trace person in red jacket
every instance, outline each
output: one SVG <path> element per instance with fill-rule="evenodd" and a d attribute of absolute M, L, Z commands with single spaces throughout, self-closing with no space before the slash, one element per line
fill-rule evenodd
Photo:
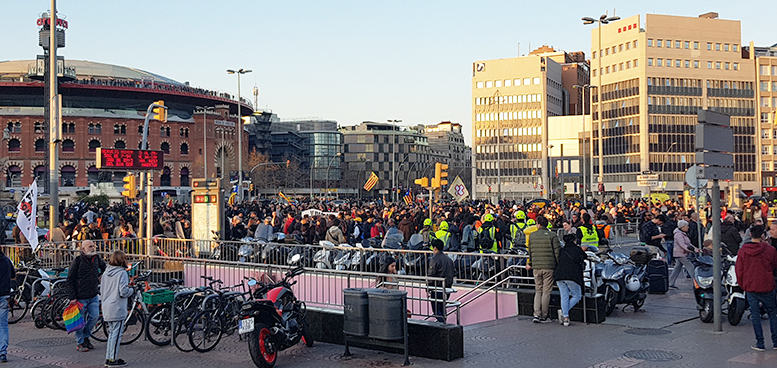
<path fill-rule="evenodd" d="M 740 285 L 746 292 L 747 299 L 750 306 L 751 318 L 757 343 L 750 348 L 757 351 L 765 351 L 764 337 L 759 304 L 762 304 L 768 315 L 773 348 L 777 351 L 777 299 L 775 295 L 775 281 L 774 276 L 777 269 L 777 250 L 763 242 L 765 230 L 764 225 L 755 225 L 750 229 L 752 240 L 742 246 L 737 254 L 737 259 L 735 267 L 736 275 Z"/>

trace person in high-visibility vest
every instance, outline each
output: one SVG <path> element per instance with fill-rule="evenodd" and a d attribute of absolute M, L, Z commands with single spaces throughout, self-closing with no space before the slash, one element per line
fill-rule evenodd
<path fill-rule="evenodd" d="M 449 226 L 447 221 L 441 221 L 438 231 L 434 233 L 434 238 L 441 240 L 443 243 L 443 250 L 448 250 L 451 237 L 451 233 L 449 231 Z M 430 250 L 433 250 L 433 248 L 430 244 Z"/>
<path fill-rule="evenodd" d="M 584 213 L 582 217 L 583 217 L 583 224 L 578 227 L 576 236 L 579 240 L 582 248 L 586 250 L 598 251 L 599 239 L 599 235 L 597 230 L 591 223 L 591 217 L 589 213 Z"/>
<path fill-rule="evenodd" d="M 527 226 L 524 230 L 525 238 L 525 243 L 528 248 L 530 234 L 536 231 L 537 229 L 536 225 L 536 221 L 533 219 L 529 218 L 526 222 Z"/>
<path fill-rule="evenodd" d="M 515 212 L 516 221 L 515 223 L 521 231 L 525 230 L 527 226 L 526 221 L 526 215 L 524 211 L 520 210 L 519 210 Z"/>
<path fill-rule="evenodd" d="M 479 250 L 481 254 L 487 251 L 491 251 L 497 254 L 499 250 L 498 243 L 498 238 L 499 234 L 495 225 L 494 218 L 493 214 L 487 214 L 483 216 L 483 225 L 480 227 L 479 232 L 478 239 L 480 239 L 487 236 L 491 240 L 490 244 L 490 248 L 482 246 L 479 241 Z"/>
<path fill-rule="evenodd" d="M 517 218 L 517 212 L 516 215 L 516 222 L 511 222 L 509 226 L 511 243 L 510 241 L 510 249 L 517 247 L 526 247 L 526 237 L 524 233 L 526 226 L 525 222 L 519 222 Z"/>

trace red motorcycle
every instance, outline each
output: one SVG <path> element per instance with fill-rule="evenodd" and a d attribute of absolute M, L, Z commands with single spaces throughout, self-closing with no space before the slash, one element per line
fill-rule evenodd
<path fill-rule="evenodd" d="M 296 281 L 290 283 L 290 280 L 304 272 L 304 268 L 300 266 L 287 272 L 283 280 L 278 283 L 263 285 L 253 293 L 256 299 L 247 301 L 242 306 L 238 328 L 239 334 L 248 334 L 248 346 L 251 357 L 256 366 L 262 368 L 274 366 L 277 360 L 277 353 L 297 344 L 300 340 L 309 347 L 313 346 L 314 341 L 306 321 L 306 310 L 305 303 L 297 299 L 290 288 Z M 297 264 L 301 256 L 295 255 L 292 260 L 292 264 Z"/>

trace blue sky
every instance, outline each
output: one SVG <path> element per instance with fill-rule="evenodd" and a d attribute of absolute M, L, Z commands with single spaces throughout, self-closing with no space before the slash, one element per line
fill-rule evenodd
<path fill-rule="evenodd" d="M 742 20 L 742 45 L 753 41 L 760 46 L 777 43 L 777 26 L 774 21 L 777 5 L 776 1 L 684 1 L 621 2 L 459 1 L 291 1 L 270 1 L 134 0 L 130 1 L 60 0 L 57 6 L 68 21 L 67 46 L 59 52 L 68 59 L 82 59 L 139 68 L 200 87 L 236 93 L 236 77 L 225 72 L 229 68 L 253 69 L 253 73 L 242 76 L 242 95 L 251 97 L 254 85 L 260 90 L 258 107 L 272 110 L 283 119 L 315 117 L 336 120 L 342 125 L 354 125 L 366 120 L 402 119 L 405 125 L 451 121 L 464 124 L 466 141 L 470 143 L 471 109 L 470 97 L 471 63 L 476 60 L 513 57 L 524 53 L 545 44 L 567 51 L 583 50 L 590 55 L 590 26 L 583 26 L 579 18 L 613 12 L 613 5 L 620 4 L 614 13 L 622 17 L 650 13 L 696 16 L 713 10 L 723 19 Z M 42 51 L 37 45 L 37 14 L 49 10 L 49 0 L 0 0 L 0 60 L 32 59 Z"/>

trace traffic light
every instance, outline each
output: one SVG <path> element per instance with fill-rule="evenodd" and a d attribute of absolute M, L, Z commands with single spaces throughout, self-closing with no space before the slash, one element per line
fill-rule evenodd
<path fill-rule="evenodd" d="M 159 100 L 154 102 L 155 105 L 160 105 L 158 106 L 153 107 L 152 111 L 154 114 L 152 118 L 161 122 L 167 122 L 167 110 L 165 106 L 164 108 L 164 102 L 163 100 Z"/>
<path fill-rule="evenodd" d="M 435 177 L 432 181 L 436 184 L 435 188 L 439 188 L 443 186 L 448 184 L 447 178 L 449 173 L 447 172 L 449 165 L 440 163 L 435 163 Z"/>
<path fill-rule="evenodd" d="M 290 166 L 290 160 L 287 160 L 286 165 L 287 168 L 291 167 Z"/>
<path fill-rule="evenodd" d="M 425 177 L 423 177 L 425 178 L 415 179 L 414 183 L 424 188 L 430 187 L 429 186 L 429 179 Z"/>
<path fill-rule="evenodd" d="M 136 176 L 133 174 L 128 174 L 123 178 L 124 184 L 124 188 L 125 190 L 121 192 L 121 195 L 129 198 L 133 199 L 137 196 L 136 181 Z"/>

